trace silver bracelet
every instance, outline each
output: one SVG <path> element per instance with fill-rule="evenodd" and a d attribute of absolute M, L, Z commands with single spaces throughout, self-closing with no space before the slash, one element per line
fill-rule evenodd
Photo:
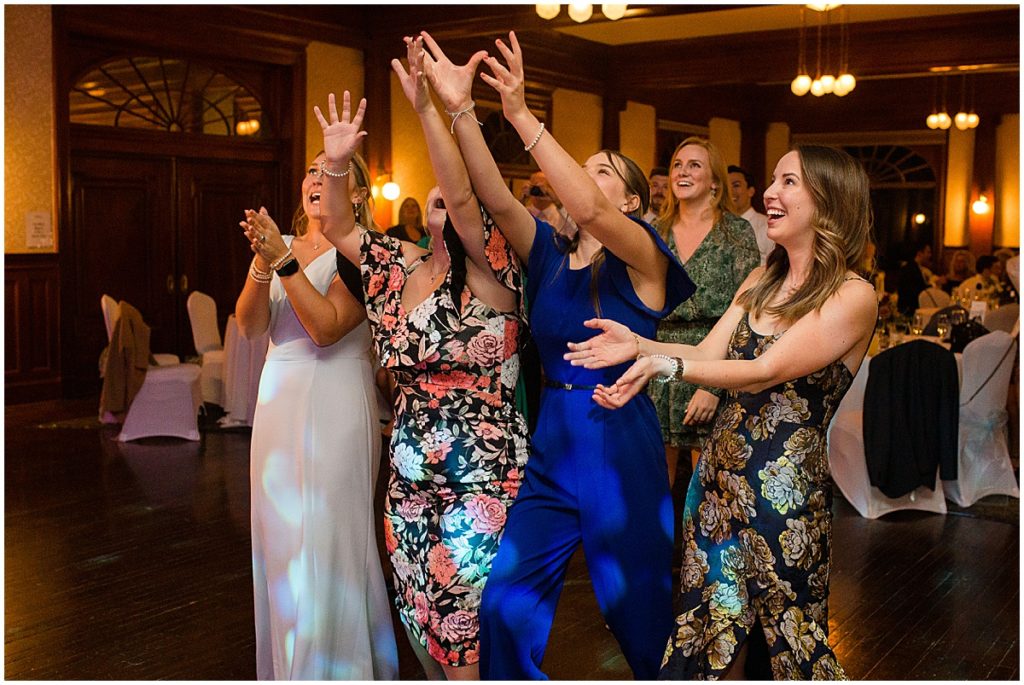
<path fill-rule="evenodd" d="M 456 122 L 460 116 L 467 114 L 472 118 L 475 123 L 482 127 L 484 125 L 477 118 L 473 112 L 476 103 L 472 100 L 469 105 L 462 110 L 453 113 L 445 110 L 448 115 L 452 120 L 450 131 L 453 135 Z"/>
<path fill-rule="evenodd" d="M 344 178 L 351 172 L 352 166 L 351 162 L 349 162 L 348 166 L 344 172 L 334 172 L 327 169 L 326 165 L 326 161 L 321 161 L 319 166 L 321 173 L 333 178 Z"/>
<path fill-rule="evenodd" d="M 270 264 L 270 269 L 275 272 L 289 258 L 293 256 L 293 251 L 289 248 L 287 252 L 281 257 Z"/>
<path fill-rule="evenodd" d="M 652 382 L 664 383 L 670 381 L 681 381 L 685 368 L 685 362 L 680 358 L 660 354 L 647 355 L 653 358 L 657 358 L 666 360 L 672 365 L 670 374 L 664 375 L 659 374 Z"/>
<path fill-rule="evenodd" d="M 525 146 L 524 149 L 526 152 L 530 152 L 537 144 L 541 138 L 544 132 L 545 128 L 545 124 L 542 122 L 539 130 L 536 136 L 531 143 Z"/>

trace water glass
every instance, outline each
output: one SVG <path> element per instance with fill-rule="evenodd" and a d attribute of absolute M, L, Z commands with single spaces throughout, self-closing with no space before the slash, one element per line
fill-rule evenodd
<path fill-rule="evenodd" d="M 912 335 L 919 336 L 923 334 L 923 331 L 926 325 L 926 318 L 924 314 L 919 314 L 915 313 L 913 317 L 910 331 Z"/>
<path fill-rule="evenodd" d="M 948 315 L 942 314 L 937 317 L 937 332 L 940 339 L 941 340 L 945 341 L 951 330 L 951 327 Z"/>

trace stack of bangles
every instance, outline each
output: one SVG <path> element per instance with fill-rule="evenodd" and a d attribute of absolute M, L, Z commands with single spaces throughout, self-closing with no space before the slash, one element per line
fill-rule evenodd
<path fill-rule="evenodd" d="M 272 280 L 272 272 L 276 272 L 279 277 L 285 277 L 295 274 L 299 269 L 299 265 L 297 260 L 294 256 L 290 248 L 284 255 L 270 264 L 270 271 L 261 271 L 256 265 L 256 258 L 254 257 L 249 270 L 249 276 L 258 283 L 270 283 Z"/>

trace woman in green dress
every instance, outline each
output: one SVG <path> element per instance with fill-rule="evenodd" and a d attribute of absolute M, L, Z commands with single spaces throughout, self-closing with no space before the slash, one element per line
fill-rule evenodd
<path fill-rule="evenodd" d="M 659 322 L 657 341 L 695 345 L 703 339 L 730 305 L 733 295 L 749 273 L 761 263 L 754 232 L 749 223 L 735 214 L 727 185 L 727 168 L 717 148 L 706 139 L 691 137 L 684 140 L 673 153 L 669 170 L 671 191 L 655 225 L 669 246 L 676 254 L 697 286 L 696 294 Z M 680 381 L 650 385 L 649 392 L 656 406 L 665 444 L 670 486 L 674 483 L 680 452 L 684 450 L 696 455 L 713 422 L 723 391 Z"/>

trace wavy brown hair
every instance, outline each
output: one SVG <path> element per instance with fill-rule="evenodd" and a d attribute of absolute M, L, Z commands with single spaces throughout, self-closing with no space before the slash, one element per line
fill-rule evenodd
<path fill-rule="evenodd" d="M 844 151 L 826 146 L 799 145 L 794 148 L 799 157 L 803 179 L 814 202 L 811 224 L 814 235 L 810 270 L 803 284 L 783 302 L 767 305 L 778 293 L 789 270 L 789 258 L 785 249 L 776 249 L 769 255 L 764 273 L 754 286 L 740 294 L 736 302 L 756 316 L 766 313 L 792 323 L 811 311 L 819 309 L 841 286 L 850 271 L 857 272 L 863 264 L 872 224 L 868 177 L 862 165 Z"/>
<path fill-rule="evenodd" d="M 357 152 L 351 159 L 352 173 L 355 178 L 357 189 L 362 190 L 364 201 L 354 206 L 355 219 L 357 223 L 371 230 L 380 231 L 379 227 L 373 220 L 373 204 L 371 188 L 369 181 L 369 171 L 366 163 Z M 299 205 L 293 215 L 290 229 L 295 236 L 302 236 L 308 231 L 308 218 L 300 201 Z M 314 159 L 325 152 L 321 150 L 315 155 Z"/>
<path fill-rule="evenodd" d="M 712 195 L 711 205 L 714 216 L 713 224 L 720 223 L 723 212 L 736 213 L 728 188 L 728 177 L 727 166 L 718 148 L 707 139 L 695 136 L 691 136 L 682 141 L 675 149 L 670 158 L 670 165 L 669 174 L 671 179 L 671 167 L 678 152 L 686 146 L 693 145 L 705 149 L 708 155 L 713 184 L 717 185 L 717 191 Z M 663 239 L 668 239 L 668 233 L 679 208 L 679 202 L 674 193 L 669 192 L 655 223 Z"/>

